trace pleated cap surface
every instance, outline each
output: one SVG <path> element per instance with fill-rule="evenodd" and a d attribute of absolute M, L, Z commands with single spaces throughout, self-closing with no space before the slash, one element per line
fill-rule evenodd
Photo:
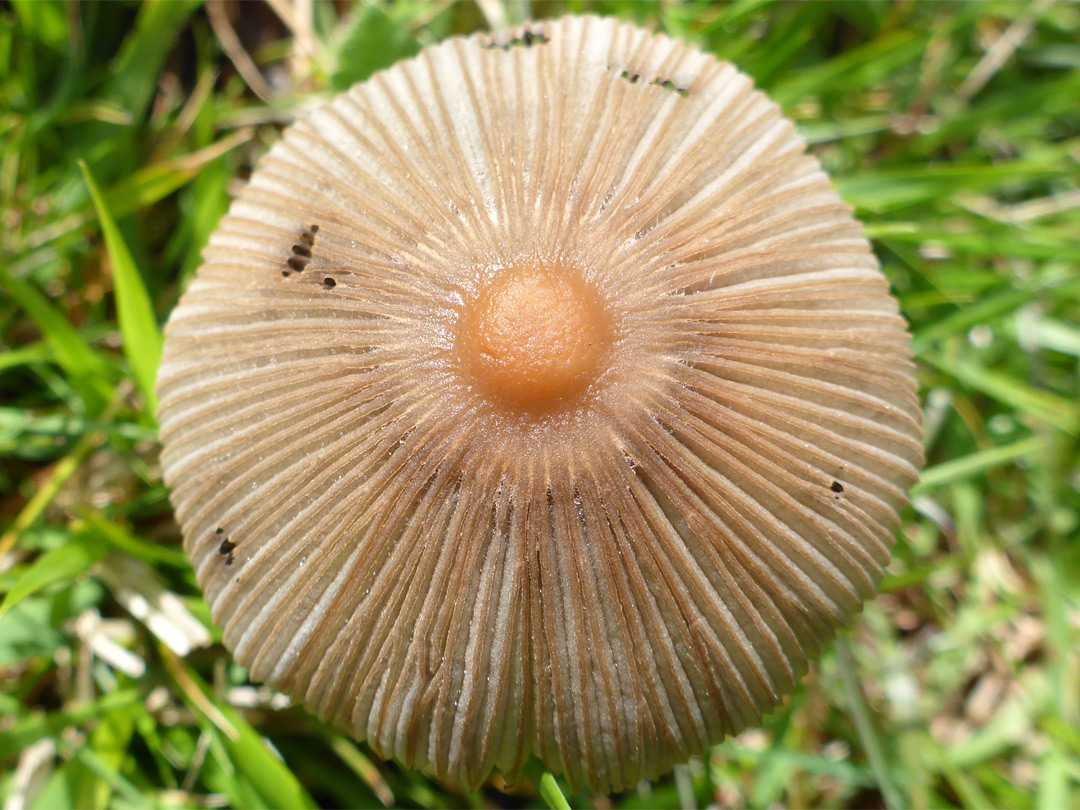
<path fill-rule="evenodd" d="M 778 108 L 734 67 L 677 42 L 610 19 L 574 17 L 443 42 L 349 90 L 289 130 L 267 154 L 211 239 L 203 265 L 170 319 L 158 385 L 164 474 L 199 582 L 229 648 L 241 665 L 388 758 L 473 787 L 496 767 L 514 777 L 533 753 L 578 789 L 606 792 L 632 787 L 758 720 L 788 693 L 821 647 L 876 589 L 921 455 L 921 420 L 906 328 L 860 227 Z M 575 332 L 579 309 L 596 322 Z"/>

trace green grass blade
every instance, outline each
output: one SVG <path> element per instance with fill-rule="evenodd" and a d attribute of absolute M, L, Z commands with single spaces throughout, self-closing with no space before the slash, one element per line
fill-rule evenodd
<path fill-rule="evenodd" d="M 145 795 L 120 773 L 127 755 L 134 729 L 134 717 L 139 707 L 129 706 L 112 711 L 98 719 L 96 726 L 86 744 L 74 746 L 71 753 L 82 767 L 76 770 L 73 782 L 74 806 L 102 810 L 109 806 L 111 797 L 114 792 L 134 806 L 153 806 L 157 803 Z"/>
<path fill-rule="evenodd" d="M 1045 437 L 1037 436 L 1027 438 L 1009 445 L 984 450 L 944 462 L 923 470 L 919 482 L 910 490 L 913 496 L 921 495 L 938 488 L 973 477 L 988 470 L 1003 466 L 1023 457 L 1046 450 L 1050 443 Z"/>
<path fill-rule="evenodd" d="M 1056 160 L 1034 159 L 1022 159 L 990 165 L 946 165 L 932 164 L 917 168 L 912 167 L 871 169 L 835 181 L 835 187 L 845 202 L 859 210 L 883 213 L 936 202 L 958 191 L 994 190 L 1018 182 L 1028 182 L 1056 177 L 1066 177 L 1070 169 L 1067 160 L 1055 155 Z"/>
<path fill-rule="evenodd" d="M 913 336 L 912 347 L 916 354 L 921 354 L 938 341 L 951 335 L 963 333 L 976 325 L 990 322 L 1014 311 L 1035 298 L 1037 294 L 1034 290 L 1010 288 L 1000 293 L 988 296 L 973 304 L 951 314 L 930 322 L 925 326 L 916 330 Z"/>
<path fill-rule="evenodd" d="M 384 807 L 391 807 L 395 802 L 395 797 L 378 769 L 371 760 L 360 751 L 356 744 L 343 735 L 338 734 L 328 738 L 329 746 L 337 755 L 365 784 Z"/>
<path fill-rule="evenodd" d="M 102 196 L 114 219 L 126 216 L 138 210 L 150 207 L 189 183 L 221 156 L 251 140 L 253 132 L 249 129 L 241 129 L 204 148 L 147 166 L 120 180 L 102 191 Z M 22 245 L 31 252 L 84 228 L 94 220 L 94 208 L 92 200 L 80 205 L 63 217 L 29 233 Z M 27 260 L 24 255 L 19 264 Z"/>
<path fill-rule="evenodd" d="M 0 283 L 35 323 L 57 362 L 67 375 L 73 387 L 85 401 L 90 412 L 98 412 L 112 396 L 112 388 L 108 380 L 108 371 L 105 364 L 60 311 L 31 284 L 11 275 L 0 264 Z"/>
<path fill-rule="evenodd" d="M 6 759 L 15 755 L 39 740 L 48 737 L 57 737 L 67 729 L 74 726 L 80 726 L 114 710 L 140 701 L 142 697 L 137 689 L 127 689 L 106 694 L 96 702 L 78 704 L 64 711 L 37 712 L 17 720 L 0 731 L 0 758 Z"/>
<path fill-rule="evenodd" d="M 985 368 L 969 358 L 951 359 L 935 353 L 926 352 L 921 357 L 959 381 L 1021 412 L 1029 414 L 1050 424 L 1069 434 L 1075 434 L 1080 428 L 1080 405 L 1048 391 L 1037 389 L 1007 374 Z"/>
<path fill-rule="evenodd" d="M 348 24 L 343 38 L 336 52 L 336 67 L 330 78 L 333 90 L 343 90 L 366 78 L 379 69 L 385 68 L 402 58 L 415 54 L 421 45 L 411 36 L 406 28 L 396 22 L 379 5 L 364 5 L 358 7 L 353 20 Z"/>
<path fill-rule="evenodd" d="M 571 806 L 562 791 L 553 775 L 545 769 L 540 761 L 534 757 L 529 760 L 524 770 L 524 775 L 531 781 L 550 810 L 571 810 Z"/>
<path fill-rule="evenodd" d="M 881 741 L 875 729 L 858 680 L 855 662 L 846 639 L 839 639 L 835 645 L 838 662 L 838 668 L 845 685 L 852 717 L 886 806 L 892 810 L 907 806 L 897 788 L 889 767 Z"/>
<path fill-rule="evenodd" d="M 123 107 L 138 117 L 150 105 L 157 87 L 154 79 L 169 53 L 169 45 L 187 19 L 201 4 L 193 0 L 183 0 L 174 2 L 142 4 L 134 24 L 128 34 L 112 67 L 105 95 L 119 100 Z"/>
<path fill-rule="evenodd" d="M 181 549 L 168 547 L 143 540 L 122 527 L 110 522 L 94 512 L 87 510 L 79 513 L 88 530 L 92 532 L 100 539 L 107 542 L 121 552 L 143 560 L 151 564 L 163 564 L 186 569 L 190 564 L 187 556 Z"/>
<path fill-rule="evenodd" d="M 1013 324 L 1013 332 L 1019 337 L 1042 348 L 1080 358 L 1080 330 L 1074 326 L 1048 317 L 1037 317 L 1028 322 L 1021 323 L 1017 322 Z"/>
<path fill-rule="evenodd" d="M 79 533 L 75 535 L 64 545 L 38 557 L 22 574 L 0 604 L 0 617 L 25 598 L 55 583 L 73 580 L 87 571 L 109 551 L 109 545 L 92 535 Z"/>
<path fill-rule="evenodd" d="M 872 773 L 864 766 L 855 765 L 846 760 L 835 760 L 823 755 L 794 752 L 778 746 L 762 750 L 749 749 L 729 740 L 712 747 L 712 751 L 722 755 L 727 761 L 736 762 L 755 771 L 761 767 L 761 763 L 767 760 L 777 761 L 789 771 L 797 769 L 812 774 L 822 775 L 857 786 L 872 787 L 875 783 Z"/>
<path fill-rule="evenodd" d="M 847 89 L 870 86 L 885 77 L 900 64 L 915 58 L 925 50 L 925 36 L 913 30 L 902 30 L 893 32 L 816 66 L 791 71 L 790 75 L 772 86 L 770 95 L 782 105 L 787 105 L 807 96 L 833 91 L 840 87 Z"/>
<path fill-rule="evenodd" d="M 154 385 L 162 351 L 162 338 L 148 293 L 132 256 L 104 200 L 101 191 L 84 161 L 79 162 L 98 214 L 112 266 L 119 322 L 125 353 L 131 363 L 136 380 L 147 404 L 147 410 L 153 415 L 157 406 Z"/>
<path fill-rule="evenodd" d="M 545 771 L 540 781 L 539 790 L 541 796 L 551 810 L 571 810 L 571 806 L 566 799 L 553 775 L 549 772 Z"/>
<path fill-rule="evenodd" d="M 53 354 L 48 345 L 40 344 L 23 347 L 18 349 L 0 352 L 0 372 L 20 366 L 43 362 L 47 362 L 53 358 Z"/>
<path fill-rule="evenodd" d="M 243 774 L 258 791 L 264 806 L 272 808 L 313 808 L 317 805 L 287 766 L 272 752 L 262 738 L 242 716 L 231 707 L 211 699 L 206 686 L 197 675 L 185 666 L 184 662 L 163 645 L 159 647 L 168 668 L 174 677 L 191 709 L 198 715 L 203 723 L 208 723 L 219 732 L 230 762 L 239 774 Z"/>
<path fill-rule="evenodd" d="M 59 49 L 64 48 L 70 34 L 62 3 L 45 0 L 12 0 L 11 7 L 16 13 L 25 35 L 51 48 Z"/>
<path fill-rule="evenodd" d="M 1069 781 L 1068 774 L 1069 763 L 1065 756 L 1053 749 L 1043 757 L 1040 766 L 1039 790 L 1037 796 L 1037 807 L 1041 810 L 1055 810 L 1070 806 L 1068 785 Z"/>
<path fill-rule="evenodd" d="M 0 556 L 8 552 L 18 540 L 20 535 L 36 521 L 69 479 L 77 472 L 91 452 L 99 446 L 104 439 L 102 431 L 95 430 L 83 436 L 69 454 L 54 465 L 50 476 L 39 484 L 35 492 L 9 526 L 0 536 Z M 118 404 L 114 399 L 105 409 L 102 414 L 102 421 L 108 421 L 114 417 Z"/>

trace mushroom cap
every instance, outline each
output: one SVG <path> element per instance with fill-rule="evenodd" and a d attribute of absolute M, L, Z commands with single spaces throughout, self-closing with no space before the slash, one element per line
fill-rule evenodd
<path fill-rule="evenodd" d="M 158 384 L 164 474 L 198 579 L 228 648 L 249 671 L 389 758 L 474 787 L 496 767 L 515 779 L 531 753 L 578 789 L 606 792 L 634 786 L 760 719 L 788 693 L 827 640 L 875 592 L 921 458 L 921 418 L 906 327 L 862 230 L 780 110 L 733 66 L 674 40 L 610 19 L 584 15 L 444 41 L 356 86 L 287 131 L 266 155 L 211 239 L 201 268 L 170 318 Z"/>

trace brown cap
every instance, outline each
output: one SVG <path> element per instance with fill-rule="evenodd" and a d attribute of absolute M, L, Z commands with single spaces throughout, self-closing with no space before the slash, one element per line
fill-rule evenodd
<path fill-rule="evenodd" d="M 294 127 L 270 150 L 212 238 L 200 271 L 171 317 L 158 386 L 164 471 L 199 581 L 236 660 L 387 757 L 473 787 L 497 767 L 513 777 L 533 753 L 577 787 L 606 793 L 659 773 L 762 717 L 788 692 L 822 646 L 875 590 L 921 458 L 920 414 L 907 333 L 863 232 L 779 109 L 734 67 L 663 36 L 606 18 L 570 17 L 487 35 L 451 39 L 358 85 Z"/>

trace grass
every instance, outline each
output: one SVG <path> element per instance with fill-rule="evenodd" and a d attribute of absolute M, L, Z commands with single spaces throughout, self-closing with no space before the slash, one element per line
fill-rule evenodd
<path fill-rule="evenodd" d="M 611 3 L 533 2 L 536 16 L 594 9 L 663 29 L 734 61 L 785 107 L 868 230 L 913 331 L 927 418 L 927 468 L 914 493 L 881 594 L 764 726 L 723 742 L 707 758 L 621 796 L 565 796 L 573 807 L 1080 807 L 1080 176 L 1080 6 L 1069 2 Z M 565 798 L 549 773 L 513 788 L 496 779 L 471 795 L 389 763 L 250 682 L 221 646 L 185 560 L 157 466 L 151 382 L 160 350 L 159 327 L 191 274 L 233 188 L 291 119 L 342 88 L 442 37 L 485 27 L 484 13 L 473 3 L 316 4 L 311 27 L 284 24 L 267 5 L 247 5 L 236 28 L 243 51 L 225 51 L 221 12 L 197 3 L 93 4 L 14 0 L 0 9 L 0 703 L 0 799 L 5 807 L 556 806 Z M 483 3 L 485 13 L 515 21 L 527 13 L 522 3 Z"/>

